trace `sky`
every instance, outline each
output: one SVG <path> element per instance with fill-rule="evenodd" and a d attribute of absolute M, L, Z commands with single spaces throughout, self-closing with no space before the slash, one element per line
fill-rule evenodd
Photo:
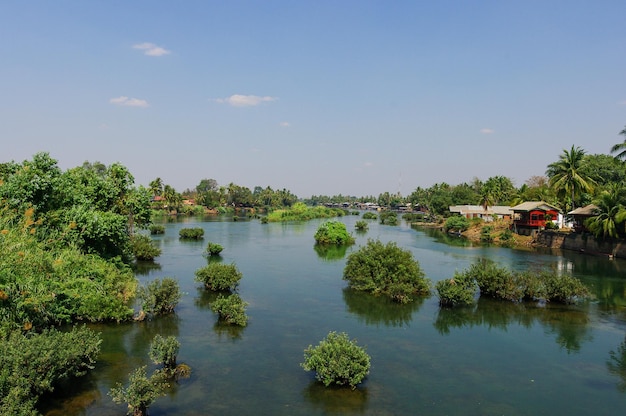
<path fill-rule="evenodd" d="M 180 192 L 209 177 L 222 185 L 287 189 L 302 199 L 314 195 L 378 196 L 382 192 L 409 194 L 417 188 L 444 182 L 453 185 L 502 174 L 519 186 L 532 176 L 545 174 L 546 167 L 574 144 L 591 154 L 609 154 L 626 122 L 626 3 L 622 0 L 430 1 L 372 0 L 160 1 L 86 1 L 0 0 L 0 162 L 29 160 L 36 152 L 49 152 L 63 170 L 82 165 L 83 161 L 124 164 L 140 186 L 158 177 Z"/>

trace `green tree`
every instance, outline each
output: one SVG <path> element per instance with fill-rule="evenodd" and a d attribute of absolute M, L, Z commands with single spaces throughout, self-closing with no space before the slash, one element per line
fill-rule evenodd
<path fill-rule="evenodd" d="M 315 240 L 318 244 L 345 245 L 354 244 L 355 239 L 347 230 L 346 226 L 344 223 L 337 221 L 327 221 L 320 224 L 314 236 Z"/>
<path fill-rule="evenodd" d="M 165 276 L 162 280 L 157 278 L 143 286 L 139 287 L 138 296 L 141 301 L 143 311 L 150 315 L 159 315 L 172 313 L 180 300 L 182 296 L 178 283 L 175 279 Z"/>
<path fill-rule="evenodd" d="M 248 318 L 245 311 L 246 307 L 249 304 L 243 300 L 238 294 L 231 294 L 227 296 L 220 294 L 217 298 L 211 305 L 212 310 L 219 315 L 219 319 L 220 321 L 229 325 L 235 325 L 243 327 L 247 325 Z"/>
<path fill-rule="evenodd" d="M 569 198 L 571 208 L 575 208 L 577 199 L 583 192 L 593 192 L 594 181 L 589 176 L 583 176 L 582 170 L 584 162 L 585 151 L 579 147 L 572 146 L 569 151 L 564 149 L 557 162 L 551 163 L 548 167 L 546 173 L 549 178 L 549 183 L 551 187 L 555 189 L 558 197 L 561 198 L 562 206 L 567 206 L 566 199 Z"/>
<path fill-rule="evenodd" d="M 176 362 L 178 353 L 180 349 L 180 343 L 175 336 L 164 337 L 157 333 L 150 344 L 149 357 L 154 364 L 163 364 L 164 368 L 171 372 L 176 368 Z"/>
<path fill-rule="evenodd" d="M 626 128 L 624 128 L 619 134 L 625 137 L 623 142 L 621 143 L 615 144 L 611 149 L 611 154 L 616 153 L 615 158 L 621 161 L 626 161 Z"/>
<path fill-rule="evenodd" d="M 349 255 L 344 270 L 344 280 L 348 281 L 351 288 L 377 294 L 385 295 L 400 303 L 406 303 L 413 300 L 412 296 L 428 295 L 430 288 L 430 283 L 425 277 L 418 262 L 414 260 L 410 251 L 399 248 L 395 242 L 384 244 L 378 240 L 368 240 L 368 243 Z"/>
<path fill-rule="evenodd" d="M 369 373 L 371 362 L 371 358 L 362 347 L 358 346 L 356 340 L 350 340 L 346 333 L 339 333 L 331 332 L 316 346 L 309 345 L 304 351 L 304 361 L 300 366 L 306 371 L 315 371 L 317 380 L 321 382 L 327 387 L 333 384 L 343 386 L 347 385 L 354 389 Z"/>
<path fill-rule="evenodd" d="M 586 224 L 590 231 L 597 237 L 608 237 L 617 238 L 626 233 L 626 230 L 622 224 L 626 221 L 626 190 L 623 184 L 619 183 L 615 183 L 608 187 L 608 189 L 601 192 L 593 202 L 597 207 L 597 214 L 587 220 Z"/>
<path fill-rule="evenodd" d="M 243 276 L 234 263 L 226 264 L 211 262 L 206 266 L 195 271 L 195 281 L 203 283 L 208 290 L 217 291 L 235 290 Z"/>
<path fill-rule="evenodd" d="M 128 415 L 139 416 L 146 416 L 148 407 L 158 398 L 165 395 L 166 390 L 169 386 L 166 380 L 166 374 L 160 371 L 156 371 L 148 378 L 145 365 L 137 369 L 129 375 L 128 387 L 124 387 L 121 383 L 117 383 L 115 387 L 111 388 L 109 394 L 114 402 L 118 404 L 128 403 Z"/>

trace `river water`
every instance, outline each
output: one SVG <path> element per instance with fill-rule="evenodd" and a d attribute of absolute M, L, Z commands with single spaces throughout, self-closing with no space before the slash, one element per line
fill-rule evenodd
<path fill-rule="evenodd" d="M 192 367 L 192 377 L 180 381 L 150 407 L 150 415 L 541 415 L 621 415 L 626 407 L 626 262 L 573 253 L 472 246 L 429 230 L 414 229 L 405 224 L 389 227 L 370 220 L 367 233 L 354 233 L 358 243 L 344 250 L 316 251 L 313 236 L 320 222 L 262 224 L 257 220 L 248 221 L 223 217 L 185 218 L 165 224 L 166 234 L 154 238 L 163 251 L 153 266 L 141 268 L 140 282 L 166 277 L 177 278 L 184 295 L 174 315 L 139 323 L 92 325 L 103 334 L 102 353 L 96 369 L 73 385 L 57 390 L 43 411 L 48 415 L 123 415 L 127 407 L 114 404 L 106 393 L 118 382 L 125 382 L 130 371 L 144 364 L 153 369 L 147 354 L 153 335 L 177 336 L 182 346 L 177 360 Z M 502 303 L 480 298 L 474 307 L 440 310 L 436 295 L 404 306 L 383 299 L 348 290 L 342 276 L 347 256 L 370 238 L 394 242 L 411 252 L 433 283 L 463 270 L 479 258 L 489 258 L 513 270 L 552 268 L 574 274 L 591 287 L 595 299 L 575 306 Z M 325 388 L 300 367 L 306 346 L 315 345 L 331 331 L 345 332 L 367 350 L 372 362 L 370 375 L 357 389 Z M 194 281 L 194 272 L 208 263 L 203 253 L 209 240 L 224 246 L 220 261 L 236 264 L 243 275 L 238 292 L 248 304 L 249 326 L 235 329 L 217 325 L 217 317 L 208 307 L 213 297 Z M 182 227 L 203 227 L 206 237 L 201 241 L 179 241 L 178 232 Z M 359 216 L 347 216 L 340 219 L 352 231 Z"/>

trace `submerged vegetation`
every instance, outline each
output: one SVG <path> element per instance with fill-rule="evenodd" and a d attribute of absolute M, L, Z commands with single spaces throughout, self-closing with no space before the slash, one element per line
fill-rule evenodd
<path fill-rule="evenodd" d="M 317 244 L 326 245 L 349 245 L 354 244 L 355 240 L 353 236 L 348 232 L 345 224 L 338 221 L 327 221 L 321 224 L 320 224 L 314 236 L 314 238 Z"/>

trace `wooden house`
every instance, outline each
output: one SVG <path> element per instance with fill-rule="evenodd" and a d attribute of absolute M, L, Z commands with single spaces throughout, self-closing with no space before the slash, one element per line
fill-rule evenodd
<path fill-rule="evenodd" d="M 591 204 L 584 207 L 577 208 L 572 211 L 568 212 L 568 214 L 572 219 L 572 226 L 575 232 L 584 232 L 589 231 L 585 225 L 585 221 L 589 218 L 598 215 L 598 206 Z"/>
<path fill-rule="evenodd" d="M 514 228 L 518 234 L 527 235 L 533 235 L 540 231 L 545 229 L 548 220 L 557 225 L 561 217 L 560 210 L 556 207 L 542 201 L 528 201 L 511 208 L 513 212 Z"/>
<path fill-rule="evenodd" d="M 449 211 L 463 216 L 469 219 L 476 218 L 480 218 L 487 222 L 492 221 L 494 217 L 501 219 L 511 219 L 513 212 L 510 206 L 487 206 L 486 208 L 480 205 L 458 205 L 456 206 L 449 206 Z"/>

